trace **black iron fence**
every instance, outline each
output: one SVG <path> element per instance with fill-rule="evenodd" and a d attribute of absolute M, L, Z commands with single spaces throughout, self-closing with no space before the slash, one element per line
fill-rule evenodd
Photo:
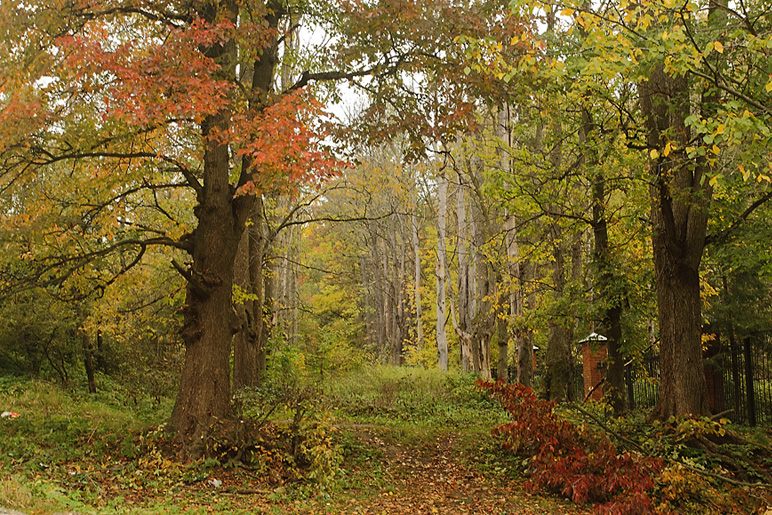
<path fill-rule="evenodd" d="M 625 380 L 628 396 L 628 404 L 632 409 L 639 408 L 653 408 L 658 399 L 659 387 L 659 356 L 655 355 L 646 355 L 640 360 L 631 362 L 625 369 Z"/>
<path fill-rule="evenodd" d="M 757 425 L 772 426 L 772 333 L 762 333 L 728 341 L 715 346 L 721 349 L 705 361 L 705 375 L 708 388 L 709 403 L 712 413 L 725 413 L 725 417 L 737 422 L 753 426 Z M 650 408 L 656 404 L 659 392 L 659 356 L 649 355 L 626 367 L 626 383 L 629 403 L 631 407 Z"/>

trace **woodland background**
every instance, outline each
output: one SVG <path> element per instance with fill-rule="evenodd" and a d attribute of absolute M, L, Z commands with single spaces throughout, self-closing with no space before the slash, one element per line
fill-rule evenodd
<path fill-rule="evenodd" d="M 697 446 L 734 474 L 749 468 L 766 481 L 765 464 L 740 465 L 699 438 L 727 436 L 709 402 L 703 358 L 770 330 L 770 160 L 772 13 L 768 1 L 513 2 L 451 0 L 211 2 L 37 0 L 0 5 L 0 365 L 8 384 L 30 378 L 54 381 L 67 391 L 112 392 L 130 406 L 175 404 L 162 415 L 179 459 L 243 459 L 255 450 L 254 434 L 243 425 L 251 412 L 259 430 L 279 406 L 290 414 L 291 454 L 297 458 L 301 423 L 329 384 L 343 377 L 364 377 L 374 364 L 462 373 L 521 385 L 496 394 L 512 415 L 514 398 L 538 411 L 514 419 L 542 421 L 529 431 L 551 431 L 552 403 L 581 401 L 574 385 L 582 338 L 594 331 L 608 336 L 602 416 L 626 415 L 625 367 L 645 379 L 643 356 L 658 353 L 657 403 L 647 419 L 699 431 Z M 631 510 L 644 494 L 614 485 L 595 497 L 627 496 Z M 581 502 L 595 498 L 575 482 L 561 492 Z M 507 433 L 526 440 L 522 426 Z"/>

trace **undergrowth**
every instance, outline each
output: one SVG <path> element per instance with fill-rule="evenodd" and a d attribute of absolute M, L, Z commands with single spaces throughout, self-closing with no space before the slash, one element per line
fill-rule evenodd
<path fill-rule="evenodd" d="M 328 404 L 336 409 L 340 415 L 364 422 L 409 423 L 459 428 L 477 425 L 482 418 L 493 423 L 504 420 L 504 412 L 486 395 L 475 388 L 475 376 L 471 374 L 447 373 L 434 369 L 399 367 L 373 366 L 337 378 L 324 386 Z"/>
<path fill-rule="evenodd" d="M 611 515 L 688 514 L 718 515 L 727 513 L 744 514 L 756 513 L 770 502 L 768 488 L 763 485 L 756 491 L 753 486 L 723 475 L 729 472 L 721 466 L 730 459 L 724 454 L 706 452 L 709 443 L 727 437 L 726 422 L 696 417 L 673 418 L 666 423 L 649 423 L 639 414 L 624 418 L 608 418 L 603 405 L 596 410 L 590 405 L 585 409 L 577 406 L 557 409 L 555 403 L 538 399 L 532 389 L 517 385 L 478 381 L 478 386 L 500 402 L 510 415 L 510 421 L 495 428 L 493 432 L 505 449 L 523 459 L 530 489 L 556 491 L 578 504 L 595 503 L 595 513 Z M 746 451 L 760 448 L 746 441 Z M 743 476 L 748 472 L 737 469 Z"/>

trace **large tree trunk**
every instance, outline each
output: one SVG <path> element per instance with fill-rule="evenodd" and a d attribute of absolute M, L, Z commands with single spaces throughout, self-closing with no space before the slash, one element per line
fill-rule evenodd
<path fill-rule="evenodd" d="M 187 281 L 186 298 L 182 336 L 186 350 L 180 388 L 170 420 L 171 427 L 177 431 L 190 457 L 200 457 L 210 451 L 210 435 L 217 429 L 219 440 L 235 440 L 239 426 L 232 418 L 230 362 L 233 335 L 238 331 L 240 324 L 232 303 L 235 257 L 247 218 L 252 214 L 256 198 L 251 195 L 236 195 L 237 186 L 245 184 L 252 174 L 250 163 L 244 160 L 238 185 L 230 184 L 231 161 L 229 147 L 214 135 L 228 132 L 231 112 L 227 109 L 205 118 L 201 125 L 203 147 L 203 179 L 197 191 L 197 205 L 194 211 L 198 223 L 192 235 L 190 250 L 193 262 L 188 269 L 175 265 Z M 268 41 L 253 67 L 251 108 L 257 112 L 266 107 L 276 62 L 277 35 Z M 237 49 L 234 40 L 210 46 L 204 53 L 220 65 L 221 79 L 232 80 L 236 77 Z M 239 8 L 235 2 L 228 0 L 202 9 L 201 14 L 209 24 L 229 19 L 232 24 L 237 24 Z M 277 11 L 271 11 L 265 17 L 267 27 L 277 29 L 281 14 Z"/>
<path fill-rule="evenodd" d="M 654 259 L 658 305 L 660 337 L 660 398 L 654 414 L 664 420 L 673 415 L 708 414 L 707 389 L 703 369 L 701 333 L 701 309 L 699 275 L 699 267 L 704 248 L 707 225 L 707 209 L 711 193 L 708 180 L 704 180 L 704 164 L 696 160 L 690 160 L 681 152 L 673 152 L 666 156 L 662 150 L 669 140 L 674 148 L 683 149 L 690 138 L 684 120 L 690 113 L 688 81 L 684 78 L 667 76 L 662 66 L 657 66 L 648 80 L 640 85 L 642 111 L 646 117 L 647 143 L 650 148 L 661 150 L 650 160 Z"/>
<path fill-rule="evenodd" d="M 263 304 L 265 296 L 263 274 L 263 263 L 264 245 L 261 198 L 257 197 L 251 223 L 242 236 L 237 253 L 235 279 L 237 284 L 247 295 L 247 299 L 237 309 L 241 323 L 240 330 L 234 339 L 233 372 L 233 389 L 238 390 L 245 387 L 254 387 L 258 385 L 265 367 L 265 355 L 262 337 L 264 330 Z"/>
<path fill-rule="evenodd" d="M 187 349 L 180 388 L 170 422 L 188 446 L 191 456 L 199 456 L 205 453 L 209 434 L 215 423 L 229 419 L 231 415 L 230 360 L 231 338 L 239 325 L 232 306 L 234 259 L 244 224 L 234 217 L 233 203 L 234 189 L 229 183 L 229 153 L 226 145 L 210 140 L 206 146 L 204 161 L 204 181 L 195 213 L 198 219 L 198 225 L 193 234 L 193 261 L 191 269 L 184 272 L 188 278 L 184 316 L 183 340 Z M 207 119 L 202 126 L 205 139 L 214 129 L 227 130 L 228 120 L 225 113 Z"/>

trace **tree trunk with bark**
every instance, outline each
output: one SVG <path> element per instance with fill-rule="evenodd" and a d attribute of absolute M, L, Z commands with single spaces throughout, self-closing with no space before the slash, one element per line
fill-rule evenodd
<path fill-rule="evenodd" d="M 466 197 L 462 174 L 459 170 L 458 178 L 459 182 L 456 192 L 457 251 L 458 259 L 458 295 L 456 305 L 457 318 L 454 327 L 459 339 L 459 347 L 462 373 L 472 372 L 473 366 L 471 354 L 474 310 L 473 305 L 474 289 L 471 283 L 473 282 L 472 275 L 474 270 L 470 263 L 469 239 L 467 234 Z"/>
<path fill-rule="evenodd" d="M 437 232 L 437 256 L 436 279 L 436 335 L 438 358 L 438 367 L 443 371 L 447 371 L 449 363 L 447 335 L 446 330 L 446 320 L 447 316 L 446 305 L 447 254 L 446 247 L 446 225 L 448 180 L 441 174 L 438 178 L 438 209 Z"/>
<path fill-rule="evenodd" d="M 235 279 L 237 284 L 243 291 L 246 298 L 243 303 L 237 307 L 240 323 L 240 329 L 234 339 L 233 372 L 233 391 L 248 387 L 257 387 L 265 369 L 265 350 L 261 335 L 265 333 L 263 310 L 265 296 L 264 285 L 264 242 L 262 212 L 262 199 L 257 197 L 250 224 L 243 234 L 237 251 Z"/>
<path fill-rule="evenodd" d="M 422 275 L 420 245 L 419 232 L 419 225 L 417 213 L 418 209 L 418 197 L 414 192 L 413 199 L 413 210 L 411 213 L 411 239 L 414 261 L 413 265 L 414 277 L 413 285 L 414 291 L 414 306 L 415 319 L 414 323 L 415 329 L 415 342 L 419 352 L 423 351 L 424 347 L 424 340 L 422 318 L 423 314 L 422 299 Z"/>
<path fill-rule="evenodd" d="M 542 388 L 547 399 L 561 402 L 569 399 L 573 372 L 571 364 L 571 346 L 573 334 L 573 330 L 569 328 L 562 313 L 557 312 L 552 315 L 549 325 L 545 369 Z M 560 305 L 560 299 L 564 296 L 565 284 L 565 250 L 559 229 L 557 227 L 553 229 L 553 270 L 552 279 L 556 304 Z"/>
<path fill-rule="evenodd" d="M 496 379 L 505 383 L 509 383 L 509 325 L 508 321 L 509 317 L 509 307 L 507 291 L 503 286 L 504 282 L 500 276 L 496 279 L 496 286 L 497 290 L 496 295 L 498 299 L 498 307 L 496 315 L 496 327 L 495 327 L 498 349 L 497 369 Z"/>
<path fill-rule="evenodd" d="M 239 320 L 232 303 L 235 256 L 248 218 L 255 203 L 254 195 L 236 195 L 237 186 L 245 183 L 251 175 L 251 164 L 245 160 L 242 164 L 242 173 L 236 186 L 230 182 L 231 164 L 228 145 L 215 136 L 228 132 L 232 112 L 227 108 L 206 117 L 201 124 L 203 147 L 203 177 L 197 188 L 197 205 L 194 211 L 197 223 L 190 239 L 189 250 L 193 260 L 189 267 L 174 265 L 187 280 L 182 336 L 186 351 L 179 391 L 169 424 L 179 435 L 189 457 L 196 458 L 211 452 L 211 435 L 218 430 L 218 440 L 237 441 L 239 425 L 234 422 L 231 400 L 230 360 L 233 336 L 239 329 Z M 257 112 L 265 107 L 275 68 L 277 36 L 272 36 L 253 66 L 251 108 Z M 237 47 L 233 40 L 215 44 L 205 49 L 205 54 L 220 65 L 221 78 L 232 80 L 236 77 Z M 215 23 L 227 18 L 234 26 L 238 20 L 239 7 L 235 2 L 227 1 L 200 9 L 204 22 Z M 265 18 L 267 29 L 277 29 L 280 17 L 277 11 L 268 13 Z"/>
<path fill-rule="evenodd" d="M 702 356 L 699 267 L 705 244 L 709 198 L 711 194 L 709 181 L 704 180 L 704 164 L 689 158 L 680 150 L 666 155 L 663 150 L 669 141 L 675 149 L 684 149 L 690 138 L 684 119 L 690 114 L 689 84 L 685 77 L 668 76 L 661 64 L 653 70 L 648 80 L 640 84 L 640 100 L 642 111 L 646 118 L 647 144 L 653 151 L 650 161 L 654 260 L 658 304 L 660 339 L 660 396 L 654 415 L 664 420 L 673 415 L 703 415 L 709 412 Z"/>
<path fill-rule="evenodd" d="M 89 337 L 88 332 L 83 328 L 81 332 L 84 357 L 84 365 L 86 373 L 89 393 L 94 395 L 97 391 L 95 376 L 94 357 L 94 353 L 93 346 Z"/>
<path fill-rule="evenodd" d="M 593 139 L 595 129 L 591 113 L 584 109 L 582 116 L 582 141 L 586 145 L 585 154 L 586 163 L 592 170 L 592 225 L 594 241 L 593 257 L 596 276 L 596 300 L 603 306 L 600 316 L 601 327 L 598 332 L 607 337 L 607 369 L 604 388 L 604 396 L 608 401 L 617 416 L 622 414 L 626 408 L 624 372 L 624 360 L 621 349 L 622 341 L 622 328 L 621 324 L 622 302 L 621 294 L 614 289 L 615 273 L 612 262 L 606 211 L 606 182 Z"/>
<path fill-rule="evenodd" d="M 490 347 L 496 324 L 496 312 L 493 307 L 493 300 L 496 294 L 495 276 L 484 251 L 484 247 L 489 239 L 489 227 L 487 213 L 479 203 L 481 198 L 477 197 L 478 203 L 472 203 L 472 232 L 475 249 L 474 256 L 474 264 L 476 311 L 474 319 L 473 336 L 471 350 L 473 369 L 483 380 L 491 379 Z M 473 181 L 475 185 L 475 191 L 479 191 L 477 183 Z"/>
<path fill-rule="evenodd" d="M 193 234 L 193 265 L 183 272 L 188 279 L 184 317 L 183 339 L 186 349 L 185 363 L 179 392 L 171 419 L 172 426 L 179 432 L 193 456 L 205 454 L 208 437 L 214 425 L 231 417 L 230 356 L 232 338 L 239 325 L 232 306 L 234 259 L 243 228 L 243 221 L 235 217 L 232 203 L 235 191 L 229 182 L 229 154 L 227 146 L 212 140 L 206 144 L 204 163 L 204 180 L 196 212 L 198 224 Z M 203 125 L 203 134 L 206 139 L 214 129 L 227 130 L 228 121 L 225 113 L 206 119 Z"/>

